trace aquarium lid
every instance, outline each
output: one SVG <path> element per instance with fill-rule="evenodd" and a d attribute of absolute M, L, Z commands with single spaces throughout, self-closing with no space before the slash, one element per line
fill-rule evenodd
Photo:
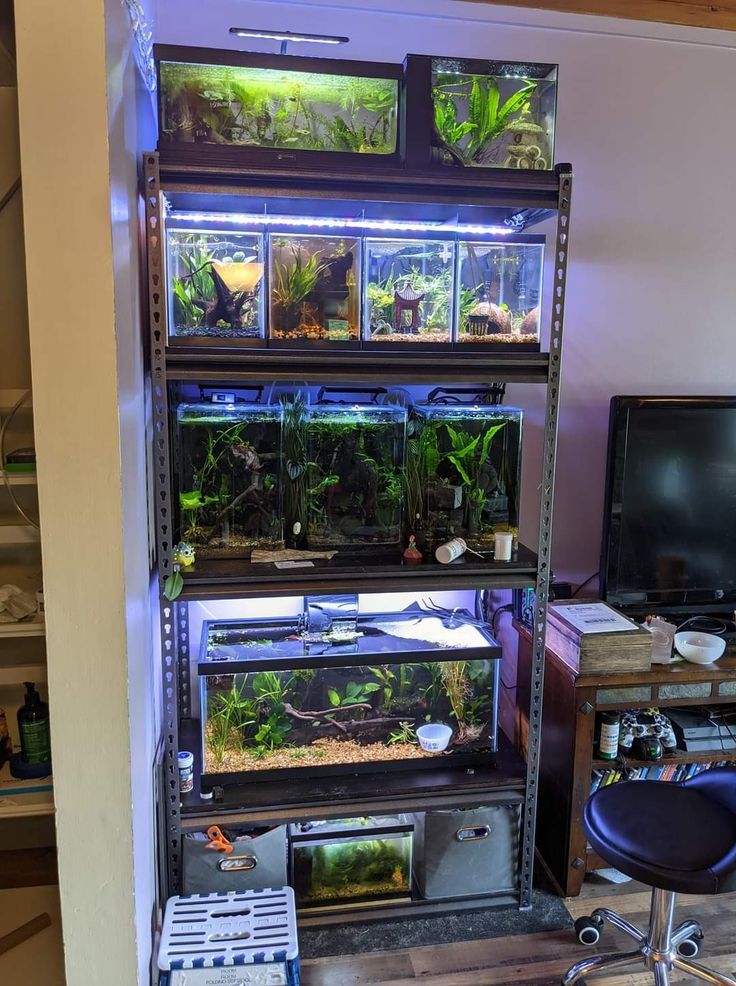
<path fill-rule="evenodd" d="M 373 841 L 388 836 L 413 834 L 414 824 L 412 817 L 406 813 L 395 816 L 377 816 L 362 818 L 352 818 L 313 823 L 305 823 L 311 826 L 305 830 L 304 823 L 290 823 L 288 827 L 290 843 L 308 843 L 312 845 L 329 844 L 343 839 L 353 842 Z"/>
<path fill-rule="evenodd" d="M 552 63 L 520 62 L 497 60 L 473 59 L 449 56 L 430 56 L 433 73 L 441 73 L 465 75 L 492 76 L 514 79 L 545 81 L 552 83 L 556 82 L 559 65 Z M 422 58 L 427 56 L 410 55 L 406 58 Z"/>
<path fill-rule="evenodd" d="M 277 405 L 262 404 L 249 402 L 239 402 L 236 398 L 235 402 L 179 402 L 176 406 L 176 412 L 177 420 L 181 420 L 190 415 L 194 415 L 200 420 L 210 418 L 217 420 L 225 416 L 230 420 L 234 417 L 240 416 L 244 417 L 271 418 L 278 420 L 281 416 L 281 407 Z"/>
<path fill-rule="evenodd" d="M 426 404 L 422 403 L 412 406 L 412 412 L 426 419 L 452 420 L 475 419 L 495 421 L 521 420 L 523 413 L 522 409 L 504 404 Z"/>
<path fill-rule="evenodd" d="M 223 621 L 203 623 L 198 675 L 203 677 L 254 672 L 264 670 L 289 671 L 332 667 L 347 668 L 368 664 L 389 665 L 428 662 L 440 663 L 461 660 L 496 660 L 502 658 L 502 650 L 489 628 L 466 617 L 456 615 L 448 626 L 449 613 L 442 611 L 437 615 L 427 615 L 424 611 L 409 609 L 400 613 L 368 614 L 358 617 L 356 639 L 349 643 L 331 643 L 329 630 L 321 642 L 316 642 L 313 634 L 300 634 L 298 617 L 290 617 L 274 628 L 274 621 L 233 621 L 234 637 L 239 630 L 243 635 L 242 641 L 229 640 L 225 643 L 212 640 L 212 634 L 228 632 Z"/>

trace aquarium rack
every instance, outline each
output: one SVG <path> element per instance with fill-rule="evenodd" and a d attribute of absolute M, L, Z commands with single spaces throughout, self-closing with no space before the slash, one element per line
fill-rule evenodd
<path fill-rule="evenodd" d="M 552 527 L 563 332 L 573 178 L 571 165 L 558 165 L 554 171 L 513 171 L 476 169 L 414 170 L 390 165 L 369 171 L 357 164 L 328 172 L 302 166 L 241 166 L 220 157 L 214 166 L 206 147 L 196 147 L 183 159 L 166 148 L 143 155 L 153 416 L 153 485 L 160 598 L 163 714 L 162 833 L 165 861 L 164 896 L 177 893 L 181 885 L 181 832 L 200 828 L 210 820 L 223 824 L 270 823 L 478 805 L 499 792 L 523 803 L 519 894 L 460 901 L 416 902 L 402 907 L 428 913 L 515 903 L 522 909 L 530 909 L 535 840 L 545 649 L 545 629 L 551 568 Z M 540 383 L 546 386 L 540 490 L 539 541 L 534 552 L 520 546 L 516 562 L 504 566 L 487 563 L 403 568 L 396 563 L 321 566 L 305 577 L 304 569 L 265 575 L 252 565 L 215 563 L 186 581 L 180 600 L 172 604 L 163 595 L 163 582 L 172 572 L 172 508 L 169 446 L 168 382 L 199 379 L 220 382 L 320 381 L 349 383 L 385 381 L 428 384 L 510 382 Z M 535 588 L 528 739 L 525 765 L 511 749 L 500 749 L 493 767 L 358 775 L 224 787 L 217 802 L 200 799 L 197 775 L 193 794 L 179 794 L 178 749 L 199 749 L 191 732 L 188 602 L 265 595 L 400 589 Z M 165 201 L 183 203 L 192 208 L 229 208 L 244 195 L 333 199 L 455 206 L 458 212 L 479 207 L 492 211 L 493 220 L 517 231 L 556 216 L 556 234 L 550 242 L 554 259 L 553 297 L 548 353 L 416 353 L 238 350 L 224 348 L 215 353 L 194 347 L 168 347 L 164 241 Z M 391 912 L 390 907 L 309 917 L 309 923 L 369 919 Z M 195 775 L 202 768 L 195 755 Z"/>

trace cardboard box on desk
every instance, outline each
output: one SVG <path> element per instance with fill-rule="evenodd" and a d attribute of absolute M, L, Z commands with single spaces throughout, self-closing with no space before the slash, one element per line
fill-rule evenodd
<path fill-rule="evenodd" d="M 548 611 L 546 647 L 573 668 L 584 674 L 607 674 L 649 670 L 652 657 L 652 635 L 605 603 L 595 600 L 568 600 L 550 604 Z"/>

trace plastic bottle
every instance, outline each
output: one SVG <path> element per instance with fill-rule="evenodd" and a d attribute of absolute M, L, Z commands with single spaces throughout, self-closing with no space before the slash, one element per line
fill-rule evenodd
<path fill-rule="evenodd" d="M 178 765 L 180 785 L 180 793 L 188 793 L 193 790 L 194 780 L 194 772 L 193 768 L 194 762 L 194 758 L 192 753 L 188 751 L 179 751 L 178 756 Z"/>
<path fill-rule="evenodd" d="M 49 762 L 51 755 L 48 704 L 42 701 L 33 682 L 23 682 L 26 689 L 24 704 L 18 711 L 17 716 L 21 747 L 21 759 L 28 764 L 41 764 Z"/>
<path fill-rule="evenodd" d="M 601 714 L 599 745 L 599 755 L 601 759 L 614 760 L 618 754 L 620 727 L 620 714 L 617 712 L 605 712 Z"/>

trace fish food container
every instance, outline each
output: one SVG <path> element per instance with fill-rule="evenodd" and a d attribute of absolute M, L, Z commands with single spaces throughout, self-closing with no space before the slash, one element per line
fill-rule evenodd
<path fill-rule="evenodd" d="M 289 886 L 258 890 L 173 897 L 167 901 L 157 962 L 160 973 L 160 986 L 292 986 L 300 985 L 300 968 L 294 896 Z"/>
<path fill-rule="evenodd" d="M 337 904 L 367 902 L 383 899 L 406 899 L 410 898 L 413 821 L 409 815 L 397 815 L 346 819 L 319 823 L 297 823 L 289 826 L 292 883 L 298 905 L 305 907 L 324 907 Z"/>
<path fill-rule="evenodd" d="M 188 894 L 226 893 L 233 890 L 246 890 L 285 885 L 287 881 L 287 839 L 286 826 L 277 826 L 270 829 L 256 829 L 226 830 L 225 834 L 233 847 L 230 853 L 209 846 L 210 838 L 203 832 L 187 833 L 183 839 L 183 888 Z"/>
<path fill-rule="evenodd" d="M 521 803 L 509 803 L 507 795 L 505 802 L 469 809 L 431 811 L 415 816 L 415 841 L 414 876 L 418 891 L 424 899 L 455 898 L 515 891 L 518 882 L 521 814 Z"/>

